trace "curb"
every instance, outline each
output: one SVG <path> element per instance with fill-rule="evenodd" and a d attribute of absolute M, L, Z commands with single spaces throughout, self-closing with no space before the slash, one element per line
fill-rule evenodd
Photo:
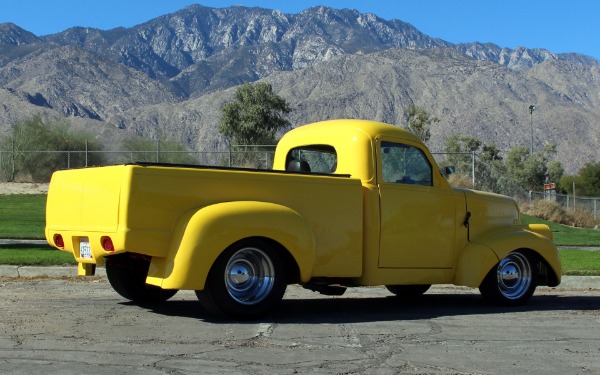
<path fill-rule="evenodd" d="M 0 277 L 73 277 L 77 277 L 77 266 L 49 266 L 45 267 L 35 266 L 22 266 L 0 265 Z M 95 276 L 105 277 L 106 273 L 105 268 L 97 267 Z"/>
<path fill-rule="evenodd" d="M 77 277 L 77 266 L 49 266 L 45 267 L 35 266 L 22 266 L 0 265 L 0 277 L 27 277 L 31 278 L 36 277 Z M 600 276 L 563 276 L 561 283 L 557 288 L 570 289 L 600 289 Z M 95 276 L 106 277 L 106 270 L 102 267 L 97 267 Z"/>
<path fill-rule="evenodd" d="M 557 287 L 560 288 L 586 289 L 600 289 L 600 276 L 562 276 L 561 284 Z"/>

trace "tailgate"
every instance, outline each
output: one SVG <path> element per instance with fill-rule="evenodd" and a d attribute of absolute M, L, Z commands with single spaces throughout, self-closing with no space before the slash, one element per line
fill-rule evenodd
<path fill-rule="evenodd" d="M 111 166 L 94 168 L 60 171 L 53 174 L 48 193 L 46 212 L 46 238 L 51 244 L 54 233 L 77 233 L 81 235 L 95 232 L 112 233 L 116 232 L 119 224 L 119 212 L 121 185 L 125 177 L 129 175 L 127 166 Z"/>

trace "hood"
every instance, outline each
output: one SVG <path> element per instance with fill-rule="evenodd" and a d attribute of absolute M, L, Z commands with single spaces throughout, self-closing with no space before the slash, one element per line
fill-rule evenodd
<path fill-rule="evenodd" d="M 482 233 L 509 226 L 520 224 L 520 217 L 518 205 L 515 200 L 509 197 L 497 194 L 465 189 L 454 189 L 462 192 L 464 194 L 469 227 L 469 235 L 470 239 L 475 238 Z"/>

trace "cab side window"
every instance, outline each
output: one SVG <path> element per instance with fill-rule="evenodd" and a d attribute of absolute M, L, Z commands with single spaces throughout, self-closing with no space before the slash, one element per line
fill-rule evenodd
<path fill-rule="evenodd" d="M 412 146 L 398 143 L 388 142 L 381 142 L 381 151 L 382 165 L 383 181 L 392 183 L 407 184 L 426 186 L 433 186 L 432 168 L 427 158 L 419 148 Z"/>

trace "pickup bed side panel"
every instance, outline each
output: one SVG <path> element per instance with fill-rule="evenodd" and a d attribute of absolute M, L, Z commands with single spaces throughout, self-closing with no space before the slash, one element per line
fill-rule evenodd
<path fill-rule="evenodd" d="M 306 220 L 294 211 L 286 207 L 272 203 L 249 201 L 220 203 L 205 207 L 182 218 L 175 231 L 169 255 L 165 258 L 153 258 L 146 283 L 160 286 L 165 289 L 186 289 L 201 290 L 212 265 L 222 251 L 238 240 L 250 237 L 265 237 L 276 241 L 291 253 L 299 267 L 302 281 L 308 281 L 311 277 L 315 260 L 315 240 L 310 227 Z"/>

